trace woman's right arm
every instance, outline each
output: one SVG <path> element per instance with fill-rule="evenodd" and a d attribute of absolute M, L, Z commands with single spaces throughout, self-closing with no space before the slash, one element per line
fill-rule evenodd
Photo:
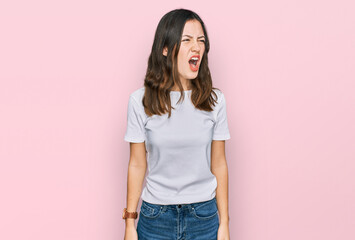
<path fill-rule="evenodd" d="M 134 143 L 130 142 L 130 156 L 128 169 L 127 184 L 127 197 L 126 204 L 128 212 L 136 212 L 139 200 L 141 195 L 142 187 L 147 167 L 146 152 L 145 142 L 139 143 Z M 126 227 L 125 232 L 125 240 L 137 239 L 137 234 L 135 226 L 135 219 L 129 218 L 125 220 Z"/>

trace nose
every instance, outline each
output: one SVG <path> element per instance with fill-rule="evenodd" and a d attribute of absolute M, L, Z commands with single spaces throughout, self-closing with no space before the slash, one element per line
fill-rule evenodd
<path fill-rule="evenodd" d="M 193 51 L 198 51 L 196 52 L 200 51 L 200 46 L 197 41 L 194 41 L 192 48 Z"/>

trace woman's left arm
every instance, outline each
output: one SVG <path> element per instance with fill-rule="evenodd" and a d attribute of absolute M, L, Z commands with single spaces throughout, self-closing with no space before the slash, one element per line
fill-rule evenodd
<path fill-rule="evenodd" d="M 225 141 L 212 140 L 211 149 L 211 172 L 216 176 L 217 182 L 216 197 L 220 220 L 220 224 L 218 232 L 218 240 L 229 240 L 229 221 L 228 198 L 228 169 L 225 154 Z"/>

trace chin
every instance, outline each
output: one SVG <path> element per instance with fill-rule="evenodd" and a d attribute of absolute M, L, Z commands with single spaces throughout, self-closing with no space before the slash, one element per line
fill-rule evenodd
<path fill-rule="evenodd" d="M 191 75 L 187 78 L 185 79 L 192 80 L 196 79 L 197 75 L 198 74 L 194 75 Z"/>
<path fill-rule="evenodd" d="M 197 71 L 190 74 L 190 76 L 194 78 L 196 78 L 198 74 L 199 71 Z"/>

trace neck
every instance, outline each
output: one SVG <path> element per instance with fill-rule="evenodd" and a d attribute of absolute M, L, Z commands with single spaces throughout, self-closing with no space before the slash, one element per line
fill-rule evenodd
<path fill-rule="evenodd" d="M 183 88 L 184 91 L 191 90 L 191 86 L 188 84 L 187 83 L 186 79 L 185 81 L 181 81 Z M 172 91 L 180 91 L 178 86 L 176 84 L 172 89 Z"/>

